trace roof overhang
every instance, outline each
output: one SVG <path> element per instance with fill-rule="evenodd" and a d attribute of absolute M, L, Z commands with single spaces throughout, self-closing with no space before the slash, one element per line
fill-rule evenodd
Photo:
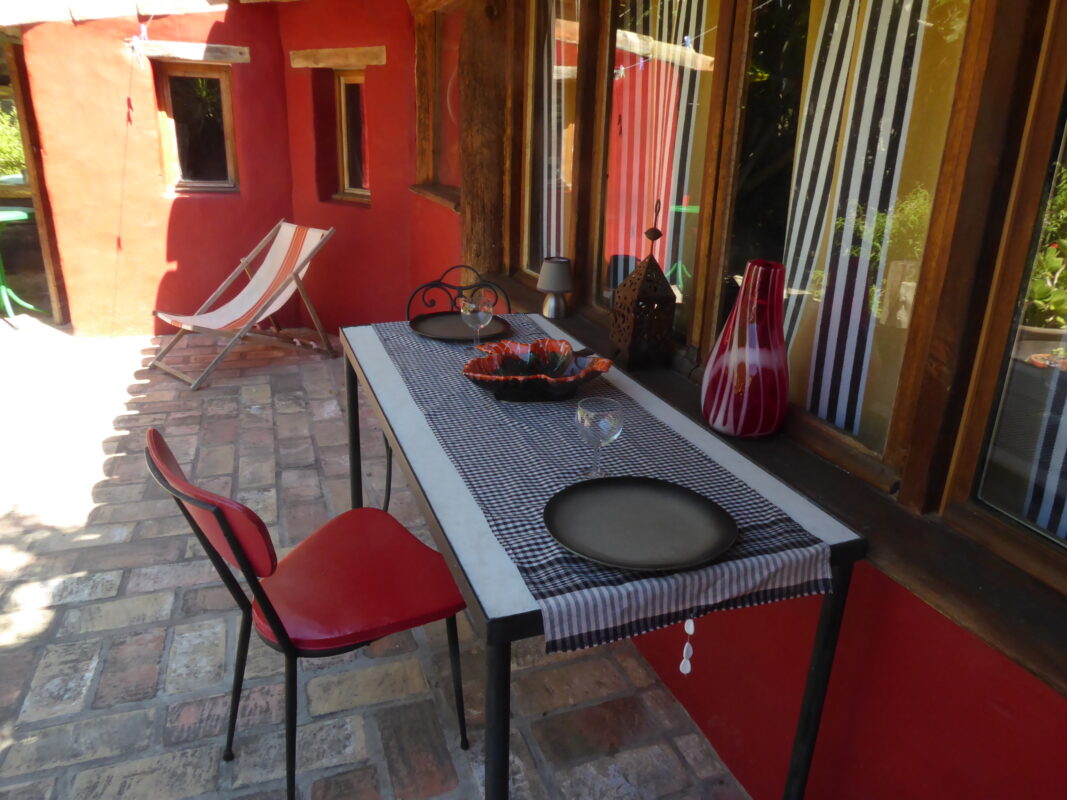
<path fill-rule="evenodd" d="M 33 0 L 33 2 L 11 3 L 0 3 L 0 26 L 20 25 L 51 21 L 75 22 L 107 18 L 217 12 L 226 10 L 229 4 L 239 0 Z"/>

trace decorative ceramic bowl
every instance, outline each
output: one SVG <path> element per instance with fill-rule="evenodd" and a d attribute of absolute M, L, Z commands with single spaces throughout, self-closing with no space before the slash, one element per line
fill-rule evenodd
<path fill-rule="evenodd" d="M 476 384 L 491 391 L 497 399 L 525 401 L 558 400 L 573 396 L 578 386 L 609 370 L 613 364 L 612 360 L 596 356 L 575 356 L 570 343 L 566 340 L 540 339 L 529 344 L 507 340 L 483 344 L 478 348 L 487 354 L 471 360 L 464 367 L 463 374 Z"/>

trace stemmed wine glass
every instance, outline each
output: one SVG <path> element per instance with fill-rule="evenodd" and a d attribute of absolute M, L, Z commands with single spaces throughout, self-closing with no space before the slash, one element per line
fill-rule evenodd
<path fill-rule="evenodd" d="M 461 317 L 465 324 L 474 330 L 474 348 L 477 352 L 480 342 L 480 333 L 482 329 L 489 325 L 493 317 L 494 299 L 487 292 L 478 291 L 470 295 L 465 295 L 458 298 L 458 303 Z"/>
<path fill-rule="evenodd" d="M 591 397 L 579 401 L 575 419 L 581 438 L 587 443 L 594 447 L 594 461 L 591 469 L 582 473 L 581 477 L 592 478 L 604 477 L 606 473 L 600 468 L 600 451 L 620 436 L 623 426 L 623 411 L 620 402 L 609 398 Z"/>

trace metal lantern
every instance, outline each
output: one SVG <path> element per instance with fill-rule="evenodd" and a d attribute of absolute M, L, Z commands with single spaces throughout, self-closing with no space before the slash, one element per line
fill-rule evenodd
<path fill-rule="evenodd" d="M 610 337 L 615 351 L 613 357 L 620 366 L 631 368 L 646 366 L 670 366 L 673 352 L 672 335 L 676 296 L 662 269 L 652 254 L 650 245 L 650 253 L 618 287 L 614 294 Z M 652 244 L 663 235 L 656 226 L 644 232 Z M 656 213 L 657 219 L 661 205 L 657 200 Z"/>

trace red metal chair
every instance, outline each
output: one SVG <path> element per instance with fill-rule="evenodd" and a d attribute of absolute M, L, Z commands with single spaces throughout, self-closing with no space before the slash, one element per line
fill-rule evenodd
<path fill-rule="evenodd" d="M 253 511 L 233 500 L 199 489 L 188 481 L 158 429 L 148 429 L 146 456 L 151 475 L 174 498 L 242 613 L 224 759 L 233 760 L 233 742 L 251 625 L 268 645 L 285 655 L 287 793 L 290 800 L 295 797 L 297 657 L 323 657 L 347 652 L 390 634 L 445 618 L 462 748 L 468 747 L 464 717 L 456 616 L 466 606 L 441 556 L 418 540 L 387 512 L 370 508 L 354 509 L 333 518 L 279 561 L 264 523 Z M 240 570 L 251 593 L 251 600 L 238 582 L 230 566 Z"/>

